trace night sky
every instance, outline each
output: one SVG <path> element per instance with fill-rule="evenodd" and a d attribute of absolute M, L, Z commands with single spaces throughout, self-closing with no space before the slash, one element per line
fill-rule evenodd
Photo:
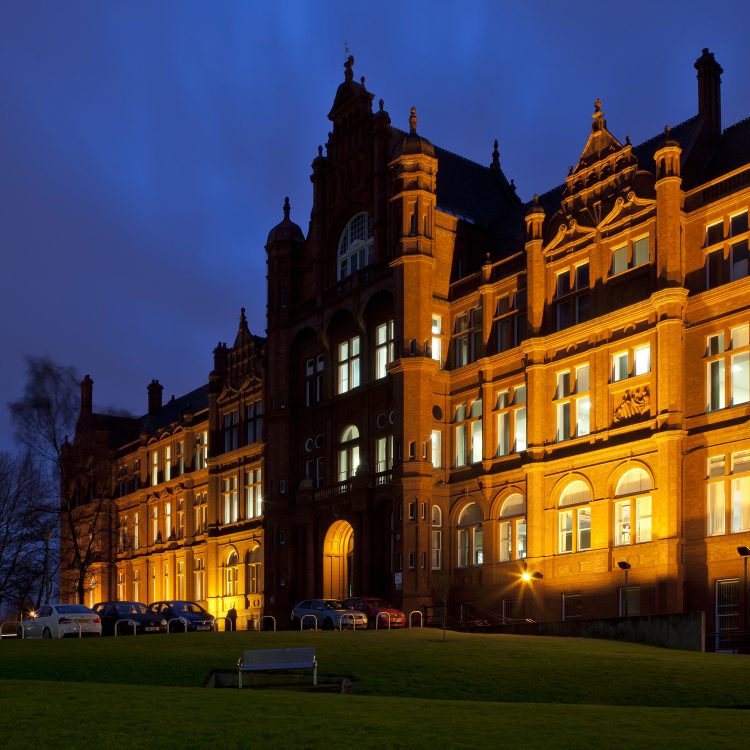
<path fill-rule="evenodd" d="M 594 99 L 600 96 L 609 128 L 621 140 L 629 133 L 634 145 L 697 113 L 697 86 L 693 62 L 707 46 L 723 67 L 722 114 L 724 127 L 750 115 L 750 5 L 744 2 L 437 2 L 125 2 L 39 2 L 0 0 L 0 404 L 22 394 L 26 355 L 48 356 L 94 378 L 94 409 L 119 408 L 141 415 L 146 409 L 146 384 L 154 377 L 163 382 L 165 399 L 206 383 L 217 341 L 234 341 L 240 308 L 245 305 L 252 332 L 265 334 L 265 242 L 269 229 L 282 219 L 283 196 L 290 195 L 293 219 L 307 232 L 311 202 L 310 165 L 331 126 L 326 117 L 343 74 L 345 41 L 355 58 L 354 72 L 384 104 L 395 126 L 407 129 L 409 106 L 417 106 L 420 133 L 442 147 L 484 164 L 490 163 L 493 139 L 499 139 L 502 168 L 526 200 L 561 183 L 583 148 L 589 132 Z M 0 450 L 13 446 L 6 408 L 0 409 Z"/>

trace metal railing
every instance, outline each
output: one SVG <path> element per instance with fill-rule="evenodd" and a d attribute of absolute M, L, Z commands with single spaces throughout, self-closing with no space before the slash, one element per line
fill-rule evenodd
<path fill-rule="evenodd" d="M 378 624 L 381 617 L 387 618 L 387 628 L 391 630 L 391 617 L 390 613 L 386 612 L 378 612 L 375 618 L 375 629 L 377 630 L 379 626 Z"/>
<path fill-rule="evenodd" d="M 224 628 L 224 632 L 231 632 L 235 629 L 233 620 L 231 618 L 224 616 L 216 616 L 213 622 L 213 630 L 218 633 L 218 621 L 222 619 L 225 623 Z M 226 623 L 230 623 L 228 628 Z"/>
<path fill-rule="evenodd" d="M 133 632 L 133 636 L 137 636 L 137 626 L 135 621 L 129 618 L 124 619 L 117 620 L 114 626 L 114 636 L 117 637 L 118 635 L 118 627 L 120 623 L 124 623 L 132 625 Z"/>
<path fill-rule="evenodd" d="M 423 613 L 419 610 L 414 610 L 409 613 L 409 628 L 413 627 L 412 622 L 412 615 L 419 615 L 419 628 L 423 627 Z"/>
<path fill-rule="evenodd" d="M 302 616 L 300 620 L 300 630 L 302 630 L 304 626 L 304 621 L 308 618 L 312 618 L 314 624 L 314 628 L 317 632 L 318 628 L 318 621 L 316 616 L 312 614 L 307 614 Z"/>
<path fill-rule="evenodd" d="M 183 627 L 183 632 L 187 632 L 188 628 L 188 622 L 185 618 L 181 617 L 176 617 L 168 620 L 167 627 L 167 632 L 168 634 L 172 632 L 172 623 L 177 622 L 182 623 Z"/>
<path fill-rule="evenodd" d="M 17 638 L 20 630 L 22 640 L 25 636 L 25 632 L 23 627 L 22 622 L 13 620 L 11 621 L 7 621 L 0 625 L 0 640 L 3 638 Z M 3 632 L 6 625 L 9 625 L 17 626 L 13 633 L 5 633 Z"/>
<path fill-rule="evenodd" d="M 276 620 L 274 616 L 268 615 L 264 615 L 259 622 L 261 626 L 261 631 L 263 628 L 261 624 L 267 620 L 271 620 L 273 625 L 273 629 L 272 627 L 273 632 L 276 632 L 277 628 Z"/>
<path fill-rule="evenodd" d="M 345 613 L 340 616 L 339 621 L 339 630 L 342 630 L 344 621 L 351 622 L 352 628 L 354 630 L 356 630 L 356 620 L 353 614 Z"/>

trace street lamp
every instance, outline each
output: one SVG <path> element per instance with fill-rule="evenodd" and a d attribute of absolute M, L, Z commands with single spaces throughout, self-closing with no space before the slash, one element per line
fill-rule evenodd
<path fill-rule="evenodd" d="M 525 569 L 521 575 L 522 581 L 526 583 L 532 582 L 531 596 L 532 594 L 532 605 L 531 620 L 535 622 L 536 600 L 535 590 L 533 584 L 537 581 L 542 580 L 544 576 L 540 571 L 535 571 L 532 573 Z"/>
<path fill-rule="evenodd" d="M 617 565 L 620 569 L 624 571 L 625 576 L 624 599 L 624 616 L 628 618 L 628 577 L 631 566 L 627 561 L 618 561 Z"/>
<path fill-rule="evenodd" d="M 748 622 L 748 556 L 750 556 L 750 549 L 746 546 L 738 546 L 737 549 L 738 554 L 743 558 L 744 568 L 744 580 L 743 611 L 743 640 L 747 640 Z"/>

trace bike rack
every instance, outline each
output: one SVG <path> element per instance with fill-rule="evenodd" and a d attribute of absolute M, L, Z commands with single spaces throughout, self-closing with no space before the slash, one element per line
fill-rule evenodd
<path fill-rule="evenodd" d="M 304 622 L 306 618 L 312 618 L 316 632 L 318 629 L 318 621 L 316 616 L 312 614 L 305 614 L 300 620 L 300 632 L 303 628 Z"/>
<path fill-rule="evenodd" d="M 65 624 L 72 624 L 76 626 L 78 630 L 78 638 L 81 639 L 82 637 L 82 631 L 80 623 L 74 620 L 70 620 L 70 622 Z M 57 635 L 58 639 L 61 639 L 60 630 L 60 623 L 58 623 L 57 628 Z"/>
<path fill-rule="evenodd" d="M 117 637 L 118 633 L 118 627 L 120 623 L 126 623 L 132 626 L 133 632 L 133 636 L 137 636 L 137 626 L 135 621 L 129 618 L 121 619 L 116 622 L 114 628 L 114 636 Z"/>
<path fill-rule="evenodd" d="M 423 613 L 419 610 L 414 610 L 409 613 L 409 628 L 413 627 L 412 626 L 412 615 L 419 615 L 419 627 L 422 628 L 423 626 Z"/>
<path fill-rule="evenodd" d="M 339 630 L 341 631 L 343 628 L 343 624 L 345 619 L 350 620 L 352 625 L 352 629 L 356 631 L 356 621 L 354 615 L 346 613 L 348 614 L 342 614 L 339 620 Z"/>
<path fill-rule="evenodd" d="M 187 632 L 188 625 L 188 621 L 184 618 L 180 617 L 175 617 L 168 620 L 167 627 L 167 634 L 173 632 L 171 629 L 171 624 L 177 620 L 183 624 L 183 632 Z"/>
<path fill-rule="evenodd" d="M 276 620 L 274 616 L 266 615 L 267 616 L 263 616 L 259 622 L 259 626 L 261 626 L 264 621 L 268 619 L 272 620 L 273 626 L 273 632 L 276 632 Z M 259 627 L 260 630 L 262 630 L 262 627 Z M 316 622 L 317 624 L 317 619 Z"/>
<path fill-rule="evenodd" d="M 10 624 L 14 626 L 20 626 L 21 638 L 24 639 L 25 633 L 22 622 L 13 620 L 14 621 L 7 621 L 0 625 L 0 639 L 5 638 L 18 637 L 18 629 L 17 627 L 14 633 L 4 633 L 3 630 L 6 625 Z"/>
<path fill-rule="evenodd" d="M 213 630 L 218 633 L 218 620 L 225 620 L 225 632 L 233 632 L 234 628 L 232 619 L 228 617 L 217 616 L 214 620 L 213 626 Z M 230 623 L 228 628 L 226 623 Z"/>
<path fill-rule="evenodd" d="M 390 613 L 386 612 L 380 612 L 376 615 L 375 622 L 375 629 L 378 630 L 378 623 L 381 617 L 387 617 L 388 629 L 391 629 L 391 617 Z"/>

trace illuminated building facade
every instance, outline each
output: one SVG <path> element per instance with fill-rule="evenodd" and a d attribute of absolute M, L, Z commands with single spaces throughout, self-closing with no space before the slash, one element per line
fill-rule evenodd
<path fill-rule="evenodd" d="M 200 598 L 191 586 L 198 558 L 206 567 L 206 604 L 221 616 L 233 605 L 245 621 L 263 612 L 285 624 L 294 603 L 307 597 L 376 594 L 428 614 L 446 604 L 453 615 L 494 621 L 530 618 L 553 620 L 705 610 L 708 633 L 738 629 L 742 600 L 742 563 L 736 547 L 750 544 L 750 313 L 748 309 L 748 209 L 750 205 L 750 119 L 721 130 L 720 66 L 706 49 L 697 61 L 699 114 L 637 147 L 609 131 L 598 100 L 584 150 L 561 186 L 524 204 L 502 172 L 497 144 L 487 168 L 444 150 L 419 135 L 414 109 L 406 132 L 398 130 L 348 63 L 329 115 L 333 130 L 312 164 L 313 205 L 307 237 L 291 219 L 289 205 L 268 238 L 268 327 L 262 363 L 256 338 L 254 379 L 228 364 L 238 347 L 219 351 L 203 406 L 119 449 L 130 472 L 138 459 L 142 486 L 117 499 L 119 522 L 131 539 L 134 509 L 141 507 L 147 551 L 120 551 L 115 568 L 127 596 L 134 596 L 133 575 L 174 580 L 182 558 L 187 598 Z M 171 445 L 172 461 L 183 430 L 185 461 L 192 461 L 196 434 L 208 435 L 207 467 L 147 487 L 151 463 Z M 184 492 L 185 537 L 152 542 L 149 513 L 175 514 Z M 262 454 L 264 507 L 222 516 L 226 496 L 259 486 Z M 225 445 L 233 425 L 249 431 L 248 407 L 262 391 L 264 434 Z M 263 567 L 264 593 L 248 594 L 253 549 Z M 200 493 L 206 493 L 206 534 L 193 519 Z M 158 599 L 162 591 L 143 588 L 140 599 Z"/>

